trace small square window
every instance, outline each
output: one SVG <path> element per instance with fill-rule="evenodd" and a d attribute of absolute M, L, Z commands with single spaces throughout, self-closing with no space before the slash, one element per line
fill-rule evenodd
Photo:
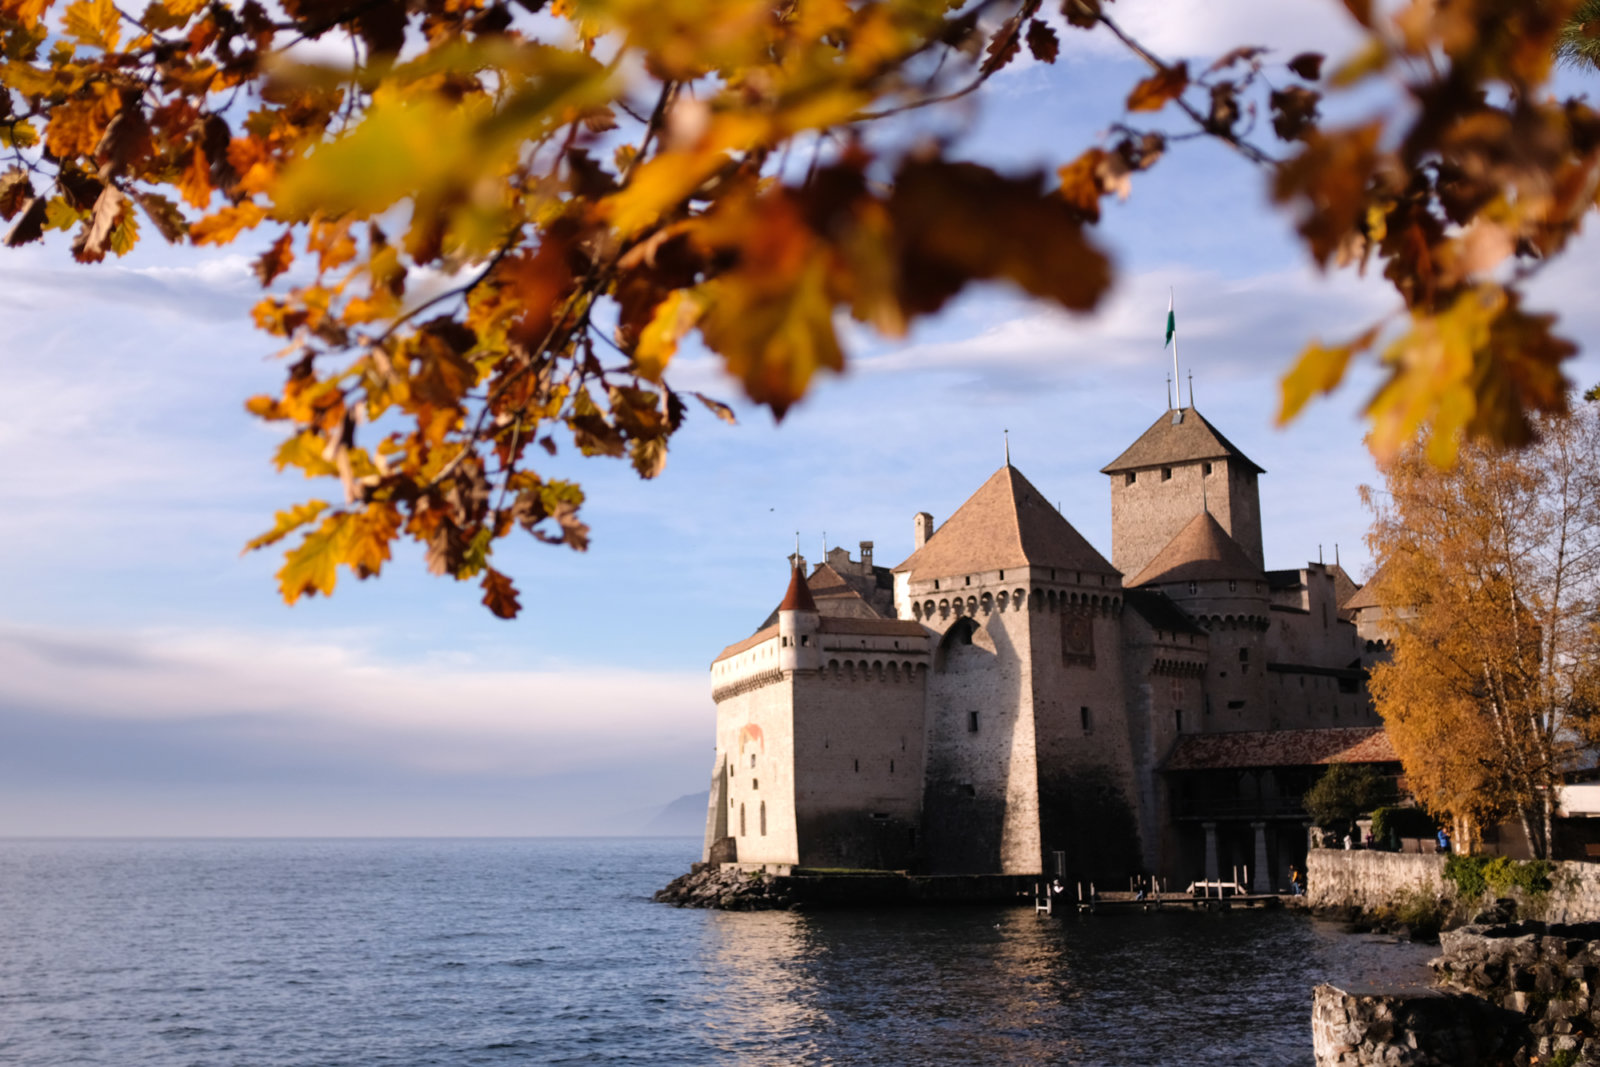
<path fill-rule="evenodd" d="M 1169 481 L 1172 477 L 1172 469 L 1169 467 L 1163 467 L 1161 470 L 1161 481 Z"/>
<path fill-rule="evenodd" d="M 1136 484 L 1137 472 L 1129 472 L 1125 474 L 1125 484 L 1130 486 Z"/>
<path fill-rule="evenodd" d="M 759 780 L 752 778 L 752 790 L 759 790 Z"/>
<path fill-rule="evenodd" d="M 959 787 L 965 796 L 971 798 L 976 798 L 976 789 L 972 784 L 962 783 Z"/>
<path fill-rule="evenodd" d="M 1205 462 L 1203 465 L 1203 474 L 1209 476 L 1213 470 L 1213 466 L 1211 462 Z"/>

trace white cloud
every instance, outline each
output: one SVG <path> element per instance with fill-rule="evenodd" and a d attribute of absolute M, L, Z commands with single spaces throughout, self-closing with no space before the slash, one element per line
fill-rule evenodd
<path fill-rule="evenodd" d="M 231 721 L 279 740 L 300 738 L 325 750 L 436 772 L 552 773 L 605 759 L 641 757 L 657 746 L 708 733 L 711 707 L 708 677 L 702 671 L 658 672 L 556 665 L 546 669 L 514 669 L 468 656 L 400 661 L 371 654 L 362 635 L 347 632 L 321 635 L 166 628 L 98 631 L 0 623 L 0 705 L 36 713 L 152 724 Z"/>

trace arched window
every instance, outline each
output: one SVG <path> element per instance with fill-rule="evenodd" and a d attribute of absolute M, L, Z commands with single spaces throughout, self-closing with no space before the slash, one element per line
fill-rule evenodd
<path fill-rule="evenodd" d="M 740 829 L 739 833 L 741 837 L 746 835 L 746 810 L 745 805 L 741 802 L 739 810 L 739 821 Z"/>
<path fill-rule="evenodd" d="M 765 836 L 767 832 L 766 807 L 765 802 L 761 801 L 759 809 L 759 828 L 761 836 Z"/>

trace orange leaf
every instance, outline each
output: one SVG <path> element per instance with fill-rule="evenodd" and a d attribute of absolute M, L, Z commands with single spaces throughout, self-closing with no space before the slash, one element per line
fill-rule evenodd
<path fill-rule="evenodd" d="M 510 578 L 491 567 L 485 567 L 481 584 L 484 591 L 482 602 L 499 618 L 508 619 L 515 618 L 521 610 L 517 592 Z"/>
<path fill-rule="evenodd" d="M 1189 78 L 1186 62 L 1181 61 L 1175 65 L 1162 68 L 1137 84 L 1128 97 L 1126 105 L 1129 111 L 1159 111 L 1170 101 L 1179 97 L 1188 86 Z"/>
<path fill-rule="evenodd" d="M 213 244 L 221 246 L 230 243 L 244 230 L 253 228 L 261 223 L 266 217 L 265 209 L 251 200 L 225 207 L 214 214 L 198 221 L 191 227 L 190 234 L 192 242 L 197 245 Z"/>

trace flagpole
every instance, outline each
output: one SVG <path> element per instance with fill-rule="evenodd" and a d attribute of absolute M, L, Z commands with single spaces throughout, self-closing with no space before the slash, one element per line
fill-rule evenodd
<path fill-rule="evenodd" d="M 1179 374 L 1178 343 L 1176 331 L 1172 290 L 1169 287 L 1169 318 L 1174 324 L 1172 334 L 1173 362 L 1173 380 L 1176 387 L 1181 381 Z M 1182 405 L 1181 394 L 1175 398 L 1174 406 L 1181 409 Z"/>

